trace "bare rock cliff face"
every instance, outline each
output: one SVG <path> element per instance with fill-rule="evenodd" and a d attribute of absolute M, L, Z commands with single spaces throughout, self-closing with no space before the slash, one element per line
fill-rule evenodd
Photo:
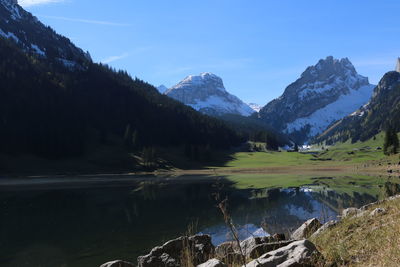
<path fill-rule="evenodd" d="M 358 74 L 350 61 L 346 58 L 338 60 L 330 56 L 325 59 L 321 59 L 316 65 L 308 67 L 301 75 L 301 77 L 287 87 L 281 97 L 272 101 L 260 110 L 259 117 L 268 124 L 278 130 L 286 133 L 292 136 L 296 142 L 304 142 L 322 132 L 333 122 L 344 117 L 358 109 L 361 106 L 367 103 L 371 96 L 374 86 L 369 83 L 367 78 Z"/>
<path fill-rule="evenodd" d="M 14 43 L 24 51 L 39 57 L 42 57 L 60 64 L 71 70 L 84 68 L 91 60 L 90 54 L 77 47 L 67 38 L 58 34 L 51 28 L 41 23 L 38 19 L 18 5 L 17 0 L 0 0 L 0 38 L 5 38 Z"/>
<path fill-rule="evenodd" d="M 190 75 L 176 85 L 165 92 L 165 94 L 203 113 L 214 116 L 226 114 L 237 114 L 245 116 L 248 116 L 255 112 L 254 110 L 234 95 L 232 95 L 226 91 L 222 79 L 216 75 L 211 73 L 202 73 L 199 75 Z"/>

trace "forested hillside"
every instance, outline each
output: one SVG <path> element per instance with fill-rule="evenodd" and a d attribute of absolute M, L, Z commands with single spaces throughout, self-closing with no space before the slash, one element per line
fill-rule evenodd
<path fill-rule="evenodd" d="M 178 146 L 182 145 L 207 146 L 213 148 L 227 148 L 242 141 L 235 132 L 216 119 L 205 116 L 165 96 L 160 95 L 154 87 L 138 79 L 133 79 L 125 72 L 117 72 L 103 65 L 88 63 L 86 68 L 68 68 L 61 62 L 40 56 L 34 53 L 26 53 L 16 46 L 12 41 L 0 38 L 0 152 L 16 154 L 27 153 L 49 158 L 62 158 L 82 155 L 91 147 L 103 144 L 122 144 L 129 150 L 138 150 L 148 146 Z"/>
<path fill-rule="evenodd" d="M 315 142 L 320 142 L 325 141 L 329 144 L 350 139 L 354 142 L 359 140 L 364 141 L 372 137 L 381 131 L 385 131 L 389 129 L 393 129 L 397 132 L 400 131 L 400 73 L 392 71 L 385 74 L 375 89 L 372 97 L 369 103 L 349 116 L 348 116 L 334 124 L 316 139 Z"/>

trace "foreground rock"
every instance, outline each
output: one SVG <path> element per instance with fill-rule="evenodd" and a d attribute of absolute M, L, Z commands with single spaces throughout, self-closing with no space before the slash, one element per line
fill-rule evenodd
<path fill-rule="evenodd" d="M 223 243 L 222 243 L 215 248 L 215 254 L 220 258 L 222 258 L 229 254 L 234 253 L 239 251 L 239 247 L 235 241 L 228 241 Z"/>
<path fill-rule="evenodd" d="M 116 261 L 111 261 L 103 264 L 99 267 L 135 267 L 135 265 L 129 262 L 124 261 L 120 260 L 114 260 Z"/>
<path fill-rule="evenodd" d="M 343 218 L 357 216 L 361 216 L 363 215 L 365 210 L 360 209 L 352 207 L 351 208 L 347 208 L 342 211 L 342 213 L 341 217 Z"/>
<path fill-rule="evenodd" d="M 181 262 L 182 260 L 191 262 L 195 266 L 205 262 L 213 256 L 215 249 L 211 242 L 211 237 L 208 235 L 197 235 L 189 237 L 185 236 L 166 242 L 164 245 L 153 248 L 148 255 L 138 257 L 138 267 L 177 267 L 182 265 Z"/>
<path fill-rule="evenodd" d="M 222 259 L 222 261 L 227 264 L 236 266 L 239 265 L 243 264 L 246 260 L 242 255 L 242 254 L 235 252 L 231 253 L 229 253 L 220 258 Z"/>
<path fill-rule="evenodd" d="M 386 209 L 382 208 L 375 208 L 374 210 L 370 212 L 369 216 L 375 217 L 376 216 L 381 215 L 386 213 Z"/>
<path fill-rule="evenodd" d="M 283 241 L 266 243 L 257 245 L 251 250 L 247 256 L 247 257 L 251 259 L 255 259 L 266 253 L 280 248 L 288 245 L 295 241 L 296 240 L 286 240 L 288 241 Z"/>
<path fill-rule="evenodd" d="M 311 218 L 313 219 L 310 219 L 301 225 L 291 236 L 291 238 L 295 240 L 299 240 L 303 239 L 308 238 L 322 226 L 322 224 L 315 218 Z"/>
<path fill-rule="evenodd" d="M 216 255 L 220 256 L 222 255 L 226 255 L 232 253 L 237 253 L 241 254 L 242 253 L 247 257 L 249 257 L 253 250 L 260 245 L 266 244 L 269 243 L 277 243 L 280 241 L 286 240 L 283 234 L 276 234 L 272 236 L 258 237 L 250 237 L 240 242 L 240 249 L 236 242 L 227 242 L 223 243 L 216 248 Z M 263 254 L 266 252 L 262 253 Z"/>
<path fill-rule="evenodd" d="M 316 232 L 312 234 L 310 238 L 314 238 L 323 232 L 335 226 L 338 222 L 336 220 L 332 220 L 327 222 L 319 228 Z"/>
<path fill-rule="evenodd" d="M 214 258 L 215 259 L 211 259 L 206 262 L 199 265 L 196 267 L 227 267 L 227 265 L 219 260 Z"/>
<path fill-rule="evenodd" d="M 293 242 L 287 246 L 278 249 L 267 253 L 263 255 L 257 259 L 252 261 L 245 266 L 248 267 L 268 267 L 277 266 L 281 267 L 308 266 L 314 266 L 320 257 L 322 257 L 318 251 L 313 243 L 307 240 L 301 240 Z"/>

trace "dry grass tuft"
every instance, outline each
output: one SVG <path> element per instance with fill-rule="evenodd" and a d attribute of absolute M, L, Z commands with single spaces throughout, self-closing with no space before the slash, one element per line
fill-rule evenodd
<path fill-rule="evenodd" d="M 400 266 L 400 199 L 396 199 L 377 204 L 369 208 L 365 215 L 358 217 L 345 218 L 336 226 L 324 232 L 311 241 L 314 242 L 329 264 L 340 266 Z M 386 213 L 372 217 L 368 214 L 377 207 L 386 209 Z"/>

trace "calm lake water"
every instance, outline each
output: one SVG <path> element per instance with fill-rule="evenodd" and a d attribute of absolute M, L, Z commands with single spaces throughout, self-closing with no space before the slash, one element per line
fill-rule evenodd
<path fill-rule="evenodd" d="M 237 190 L 227 179 L 202 176 L 168 177 L 136 177 L 124 176 L 112 177 L 103 176 L 71 178 L 68 177 L 0 180 L 0 266 L 16 267 L 21 266 L 67 267 L 72 266 L 97 266 L 112 259 L 122 259 L 136 262 L 137 256 L 145 254 L 153 247 L 187 232 L 199 232 L 211 234 L 215 244 L 225 241 L 228 237 L 221 212 L 217 208 L 218 199 L 228 198 L 229 211 L 243 238 L 251 234 L 260 235 L 268 233 L 288 233 L 310 218 L 317 217 L 323 221 L 335 219 L 340 209 L 352 206 L 359 206 L 377 200 L 376 187 L 359 194 L 355 187 L 353 192 L 339 192 L 321 187 L 309 187 L 289 189 L 253 189 Z"/>

